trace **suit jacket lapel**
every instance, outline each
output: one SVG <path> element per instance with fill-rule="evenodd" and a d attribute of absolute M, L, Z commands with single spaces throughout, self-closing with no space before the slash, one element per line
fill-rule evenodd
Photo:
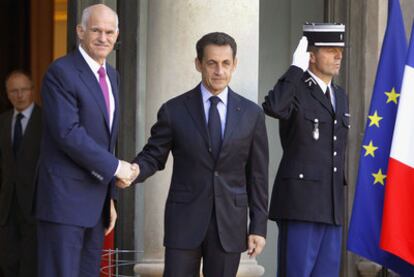
<path fill-rule="evenodd" d="M 114 111 L 113 120 L 111 134 L 111 149 L 114 145 L 116 140 L 118 127 L 119 119 L 118 121 L 119 115 L 119 100 L 118 81 L 117 74 L 115 70 L 108 64 L 106 66 L 111 85 L 114 99 L 114 106 L 115 104 Z"/>
<path fill-rule="evenodd" d="M 324 91 L 323 93 L 319 86 L 314 86 L 312 90 L 312 93 L 313 97 L 317 99 L 321 104 L 324 108 L 326 108 L 331 115 L 334 113 L 332 105 L 326 97 L 325 98 Z"/>
<path fill-rule="evenodd" d="M 105 100 L 98 82 L 94 74 L 78 50 L 76 50 L 74 54 L 75 58 L 75 64 L 79 71 L 79 75 L 80 79 L 84 82 L 85 86 L 88 87 L 88 91 L 92 94 L 95 100 L 105 119 L 106 124 L 108 132 L 110 132 L 109 127 L 109 121 L 106 106 Z"/>
<path fill-rule="evenodd" d="M 206 143 L 207 147 L 209 147 L 210 143 L 206 121 L 205 117 L 204 108 L 202 101 L 202 97 L 200 88 L 200 84 L 197 87 L 193 89 L 187 97 L 186 101 L 185 102 L 186 107 L 192 118 L 194 122 L 196 127 L 204 139 Z"/>
<path fill-rule="evenodd" d="M 221 154 L 228 143 L 229 144 L 231 136 L 233 132 L 236 128 L 239 128 L 239 122 L 243 114 L 244 110 L 241 104 L 241 98 L 229 88 L 228 89 L 228 103 L 227 110 L 226 123 L 223 141 L 221 149 Z"/>

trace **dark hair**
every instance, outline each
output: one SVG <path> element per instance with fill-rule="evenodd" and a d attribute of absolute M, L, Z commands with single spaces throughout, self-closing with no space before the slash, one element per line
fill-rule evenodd
<path fill-rule="evenodd" d="M 213 32 L 205 35 L 200 39 L 198 41 L 196 45 L 197 57 L 199 61 L 201 61 L 203 57 L 205 47 L 212 44 L 214 45 L 223 46 L 229 45 L 231 47 L 233 54 L 233 60 L 236 56 L 237 50 L 237 45 L 234 39 L 229 35 L 225 33 L 221 32 Z"/>
<path fill-rule="evenodd" d="M 308 52 L 317 53 L 319 51 L 320 47 L 312 46 L 308 46 Z"/>

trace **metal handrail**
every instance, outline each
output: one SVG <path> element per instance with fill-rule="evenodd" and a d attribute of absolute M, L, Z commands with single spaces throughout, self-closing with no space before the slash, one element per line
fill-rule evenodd
<path fill-rule="evenodd" d="M 134 266 L 138 261 L 137 257 L 139 253 L 143 253 L 143 251 L 133 250 L 122 250 L 117 248 L 115 249 L 103 249 L 102 260 L 109 264 L 101 267 L 100 271 L 104 276 L 113 277 L 135 277 L 128 275 L 121 275 L 119 272 L 121 268 L 125 268 L 129 266 Z M 130 259 L 120 258 L 125 256 L 129 254 L 134 254 L 134 258 Z"/>

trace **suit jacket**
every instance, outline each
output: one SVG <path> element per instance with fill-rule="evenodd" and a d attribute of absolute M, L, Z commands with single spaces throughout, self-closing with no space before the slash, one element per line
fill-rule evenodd
<path fill-rule="evenodd" d="M 43 132 L 38 171 L 36 213 L 37 219 L 65 224 L 90 227 L 95 226 L 104 211 L 104 218 L 108 220 L 109 204 L 109 196 L 114 197 L 114 188 L 113 177 L 119 162 L 112 153 L 115 146 L 118 129 L 119 110 L 118 105 L 118 92 L 119 78 L 116 71 L 108 64 L 106 66 L 115 101 L 115 110 L 112 130 L 109 129 L 109 123 L 104 99 L 98 81 L 78 49 L 52 63 L 44 78 L 41 92 L 43 103 Z"/>
<path fill-rule="evenodd" d="M 246 248 L 247 234 L 257 234 L 265 237 L 267 224 L 268 164 L 268 146 L 264 115 L 260 107 L 229 89 L 226 125 L 221 151 L 217 162 L 212 155 L 200 87 L 196 88 L 173 99 L 162 105 L 158 113 L 158 119 L 151 131 L 151 136 L 143 150 L 134 160 L 139 164 L 141 171 L 137 181 L 142 182 L 157 171 L 163 169 L 170 151 L 173 156 L 173 171 L 165 211 L 165 229 L 164 246 L 174 248 L 193 249 L 200 245 L 206 233 L 213 209 L 216 214 L 219 235 L 221 243 L 225 250 L 231 252 L 243 252 Z M 248 207 L 250 218 L 250 225 L 247 231 Z"/>
<path fill-rule="evenodd" d="M 282 76 L 266 98 L 263 107 L 266 114 L 279 119 L 279 129 L 283 152 L 273 189 L 269 213 L 271 219 L 275 220 L 286 219 L 325 223 L 339 225 L 343 224 L 344 204 L 344 184 L 345 186 L 344 169 L 346 144 L 349 125 L 348 103 L 346 93 L 339 87 L 333 84 L 336 102 L 336 110 L 334 111 L 331 104 L 313 78 L 297 67 L 291 66 L 286 73 Z M 318 139 L 315 134 L 319 133 Z"/>
<path fill-rule="evenodd" d="M 13 110 L 7 111 L 0 116 L 0 151 L 0 170 L 1 174 L 0 195 L 0 225 L 4 225 L 7 221 L 10 211 L 11 204 L 13 199 L 13 194 L 16 193 L 18 204 L 26 221 L 33 221 L 31 214 L 34 195 L 35 185 L 34 179 L 35 175 L 36 167 L 39 155 L 41 134 L 41 111 L 39 107 L 35 105 L 28 123 L 16 158 L 14 155 L 11 137 Z"/>

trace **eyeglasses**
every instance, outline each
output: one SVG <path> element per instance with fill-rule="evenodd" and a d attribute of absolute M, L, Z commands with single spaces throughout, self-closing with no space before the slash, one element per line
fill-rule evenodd
<path fill-rule="evenodd" d="M 25 94 L 31 91 L 32 89 L 32 87 L 22 87 L 24 88 L 13 89 L 8 91 L 9 94 L 13 95 L 17 95 L 18 93 Z"/>

